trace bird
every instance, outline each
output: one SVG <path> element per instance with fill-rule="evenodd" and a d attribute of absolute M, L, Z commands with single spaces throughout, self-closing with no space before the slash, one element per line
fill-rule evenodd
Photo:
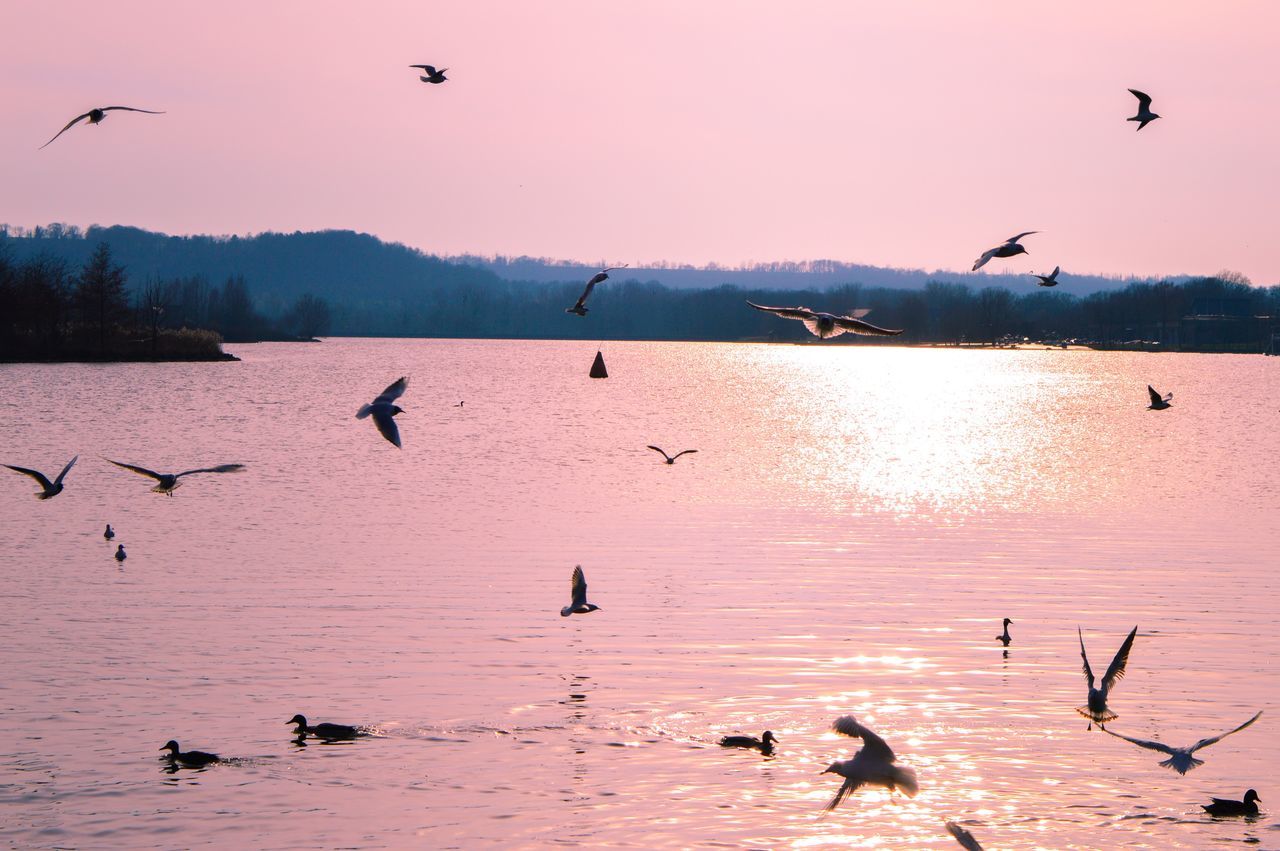
<path fill-rule="evenodd" d="M 1196 758 L 1193 753 L 1203 748 L 1216 743 L 1227 736 L 1245 729 L 1258 720 L 1263 712 L 1259 711 L 1250 719 L 1238 727 L 1219 735 L 1203 739 L 1187 747 L 1173 747 L 1160 742 L 1137 739 L 1107 730 L 1105 732 L 1144 748 L 1169 755 L 1170 758 L 1159 763 L 1161 766 L 1169 768 L 1183 775 L 1189 771 L 1203 764 L 1203 760 Z"/>
<path fill-rule="evenodd" d="M 123 562 L 127 557 L 123 544 L 120 544 L 115 554 L 114 553 L 114 558 L 119 562 Z"/>
<path fill-rule="evenodd" d="M 693 449 L 689 449 L 679 452 L 673 456 L 667 455 L 663 449 L 653 445 L 649 445 L 646 447 L 660 453 L 666 460 L 666 464 L 673 465 L 676 459 L 685 454 L 695 453 L 699 450 Z"/>
<path fill-rule="evenodd" d="M 1148 390 L 1151 402 L 1147 410 L 1163 410 L 1171 407 L 1172 392 L 1167 393 L 1163 396 L 1150 385 L 1148 385 Z"/>
<path fill-rule="evenodd" d="M 1076 708 L 1080 714 L 1090 719 L 1089 730 L 1095 722 L 1104 730 L 1107 722 L 1119 717 L 1108 709 L 1107 700 L 1110 692 L 1119 680 L 1123 678 L 1128 658 L 1137 630 L 1136 625 L 1120 647 L 1102 679 L 1100 687 L 1095 688 L 1095 679 L 1088 661 L 1080 628 L 1078 629 L 1083 665 L 1083 672 L 1088 682 L 1087 706 Z"/>
<path fill-rule="evenodd" d="M 765 731 L 759 739 L 748 736 L 731 736 L 723 737 L 719 743 L 720 747 L 753 749 L 758 750 L 767 755 L 772 754 L 777 739 L 771 731 Z"/>
<path fill-rule="evenodd" d="M 1020 254 L 1029 253 L 1018 241 L 1023 237 L 1037 233 L 1037 231 L 1019 233 L 1001 244 L 984 252 L 973 264 L 972 271 L 976 271 L 993 258 L 1007 258 Z"/>
<path fill-rule="evenodd" d="M 181 752 L 178 742 L 171 740 L 159 749 L 171 752 L 165 758 L 173 762 L 188 767 L 202 767 L 214 763 L 223 762 L 222 758 L 215 754 L 199 751 L 193 751 Z"/>
<path fill-rule="evenodd" d="M 748 300 L 747 304 L 758 310 L 772 313 L 785 318 L 800 320 L 811 333 L 821 339 L 826 339 L 842 335 L 847 332 L 867 336 L 895 336 L 901 334 L 902 330 L 891 330 L 872 325 L 858 316 L 833 314 L 813 311 L 806 307 L 775 307 L 759 305 Z"/>
<path fill-rule="evenodd" d="M 420 80 L 425 83 L 438 84 L 445 82 L 447 79 L 444 72 L 449 69 L 443 68 L 437 70 L 434 66 L 427 64 L 421 64 L 417 65 L 411 65 L 408 67 L 421 69 L 425 72 L 425 76 L 420 76 Z"/>
<path fill-rule="evenodd" d="M 574 613 L 583 614 L 595 611 L 600 607 L 586 602 L 587 586 L 581 566 L 575 566 L 572 576 L 571 585 L 571 603 L 560 611 L 561 617 L 567 617 Z"/>
<path fill-rule="evenodd" d="M 1204 810 L 1213 816 L 1224 816 L 1241 815 L 1250 816 L 1259 814 L 1258 802 L 1261 800 L 1255 790 L 1250 789 L 1245 792 L 1243 801 L 1213 798 L 1210 805 L 1201 805 Z"/>
<path fill-rule="evenodd" d="M 983 851 L 982 847 L 973 835 L 967 830 L 954 822 L 946 822 L 946 827 L 948 831 L 956 840 L 961 846 L 969 851 Z"/>
<path fill-rule="evenodd" d="M 1151 97 L 1143 92 L 1133 89 L 1127 90 L 1138 99 L 1138 114 L 1126 120 L 1131 121 L 1139 121 L 1138 132 L 1149 123 L 1161 117 L 1150 110 Z"/>
<path fill-rule="evenodd" d="M 1039 286 L 1048 287 L 1052 287 L 1058 285 L 1057 277 L 1060 271 L 1060 267 L 1056 265 L 1054 269 L 1048 276 L 1036 275 L 1032 275 L 1039 279 Z"/>
<path fill-rule="evenodd" d="M 46 147 L 73 126 L 83 120 L 88 119 L 90 124 L 98 124 L 104 120 L 106 112 L 114 110 L 121 110 L 138 112 L 150 114 L 165 114 L 161 111 L 155 111 L 123 106 L 107 106 L 109 107 L 94 108 L 70 121 L 56 135 L 43 145 L 40 149 Z"/>
<path fill-rule="evenodd" d="M 996 636 L 996 640 L 1000 641 L 1007 648 L 1011 642 L 1011 637 L 1009 634 L 1008 627 L 1013 621 L 1007 617 L 1003 619 L 1003 634 Z"/>
<path fill-rule="evenodd" d="M 407 377 L 402 377 L 389 386 L 370 403 L 362 406 L 356 414 L 357 420 L 372 416 L 375 425 L 382 436 L 398 448 L 402 446 L 398 427 L 393 418 L 396 414 L 403 413 L 403 409 L 392 403 L 404 393 L 407 387 Z"/>
<path fill-rule="evenodd" d="M 104 539 L 108 541 L 114 539 L 115 533 L 110 524 L 107 524 L 105 530 L 103 534 Z"/>
<path fill-rule="evenodd" d="M 115 465 L 156 480 L 158 484 L 150 490 L 156 493 L 163 493 L 172 496 L 173 491 L 181 485 L 180 478 L 186 476 L 201 473 L 221 473 L 236 472 L 245 469 L 245 464 L 225 464 L 213 467 L 190 470 L 175 474 L 160 473 L 138 466 L 115 461 L 110 459 L 104 459 Z"/>
<path fill-rule="evenodd" d="M 843 716 L 833 723 L 832 730 L 838 733 L 863 740 L 863 747 L 849 760 L 834 763 L 821 773 L 835 773 L 845 778 L 843 785 L 825 809 L 828 813 L 833 810 L 851 793 L 863 785 L 877 785 L 887 787 L 891 792 L 900 789 L 913 798 L 918 792 L 918 784 L 913 769 L 895 765 L 896 757 L 884 740 L 867 728 L 859 724 L 853 716 Z"/>
<path fill-rule="evenodd" d="M 312 726 L 308 725 L 305 716 L 297 714 L 286 723 L 296 725 L 295 734 L 299 736 L 310 734 L 319 738 L 331 740 L 353 739 L 368 733 L 355 726 L 330 723 L 322 723 Z"/>
<path fill-rule="evenodd" d="M 460 402 L 455 404 L 454 407 L 458 407 L 460 408 L 464 407 L 464 401 L 460 401 Z"/>
<path fill-rule="evenodd" d="M 64 488 L 63 479 L 78 460 L 78 455 L 71 459 L 52 482 L 40 472 L 35 470 L 11 465 L 2 465 L 9 469 L 33 478 L 42 487 L 42 492 L 35 494 L 36 498 L 42 500 L 50 499 L 62 492 Z"/>
<path fill-rule="evenodd" d="M 628 264 L 623 264 L 622 266 L 616 267 L 608 267 L 595 274 L 587 283 L 583 292 L 571 308 L 567 308 L 565 312 L 583 317 L 589 312 L 585 305 L 586 300 L 596 285 L 608 279 L 608 272 L 623 268 L 627 268 Z"/>

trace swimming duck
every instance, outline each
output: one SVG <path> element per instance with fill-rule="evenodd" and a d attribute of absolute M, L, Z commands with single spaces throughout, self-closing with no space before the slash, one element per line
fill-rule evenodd
<path fill-rule="evenodd" d="M 867 728 L 859 724 L 853 716 L 843 716 L 833 723 L 832 730 L 843 735 L 862 739 L 863 747 L 849 760 L 834 763 L 821 773 L 835 773 L 845 778 L 843 785 L 825 808 L 827 812 L 832 811 L 850 794 L 863 785 L 875 785 L 887 787 L 891 792 L 900 789 L 911 798 L 918 793 L 918 784 L 915 773 L 912 769 L 895 765 L 896 756 L 884 740 Z"/>
<path fill-rule="evenodd" d="M 200 751 L 181 752 L 178 742 L 171 740 L 159 750 L 166 750 L 170 752 L 166 759 L 187 767 L 200 767 L 224 761 L 218 755 Z"/>
<path fill-rule="evenodd" d="M 109 541 L 115 538 L 115 534 L 110 524 L 107 524 L 103 535 L 105 540 Z"/>
<path fill-rule="evenodd" d="M 1137 626 L 1135 626 L 1116 653 L 1101 682 L 1100 687 L 1095 688 L 1095 679 L 1090 667 L 1083 642 L 1082 633 L 1078 626 L 1078 633 L 1083 663 L 1083 672 L 1088 682 L 1088 694 L 1086 706 L 1076 708 L 1080 714 L 1090 719 L 1089 730 L 1095 722 L 1103 729 L 1105 723 L 1119 717 L 1107 708 L 1107 699 L 1111 690 L 1124 675 L 1128 657 L 1136 634 Z"/>
<path fill-rule="evenodd" d="M 1003 619 L 1003 634 L 996 636 L 996 640 L 1000 641 L 1007 648 L 1011 642 L 1011 637 L 1008 631 L 1008 626 L 1013 622 L 1007 617 Z"/>
<path fill-rule="evenodd" d="M 127 557 L 123 544 L 120 544 L 114 556 L 117 561 L 123 562 Z"/>
<path fill-rule="evenodd" d="M 765 731 L 759 739 L 747 736 L 728 736 L 721 739 L 719 743 L 721 747 L 755 749 L 767 755 L 772 753 L 777 740 L 771 731 Z"/>
<path fill-rule="evenodd" d="M 353 739 L 367 733 L 354 726 L 330 723 L 322 723 L 312 726 L 308 725 L 305 716 L 297 714 L 286 723 L 297 725 L 294 733 L 300 736 L 310 734 L 319 738 L 332 740 L 347 739 Z"/>
<path fill-rule="evenodd" d="M 1210 805 L 1201 805 L 1204 810 L 1213 816 L 1255 815 L 1259 813 L 1258 801 L 1260 800 L 1255 790 L 1250 789 L 1245 792 L 1243 801 L 1238 801 L 1213 798 Z"/>

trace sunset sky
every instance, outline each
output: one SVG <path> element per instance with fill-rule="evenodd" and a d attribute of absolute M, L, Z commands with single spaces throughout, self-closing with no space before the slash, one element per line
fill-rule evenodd
<path fill-rule="evenodd" d="M 1042 230 L 1005 269 L 1141 275 L 1240 271 L 1261 285 L 1280 282 L 1280 241 L 1274 237 L 1280 118 L 1276 105 L 1278 5 L 1269 2 L 1116 4 L 756 2 L 465 2 L 8 3 L 0 46 L 5 121 L 0 136 L 0 223 L 132 224 L 173 233 L 235 233 L 351 228 L 437 253 L 523 254 L 596 262 L 741 262 L 825 258 L 878 265 L 966 270 L 981 251 L 1021 230 Z M 66 121 L 91 107 L 116 104 L 167 111 L 163 117 L 115 113 L 98 127 L 79 125 L 44 150 L 38 150 Z M 1148 91 L 1161 118 L 1136 134 L 1129 86 Z M 448 67 L 446 85 L 420 84 L 413 62 Z"/>

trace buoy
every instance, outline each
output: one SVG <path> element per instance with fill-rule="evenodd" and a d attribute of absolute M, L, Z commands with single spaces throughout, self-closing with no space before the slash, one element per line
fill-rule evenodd
<path fill-rule="evenodd" d="M 602 352 L 598 351 L 589 373 L 591 378 L 608 378 L 607 370 L 602 356 Z"/>

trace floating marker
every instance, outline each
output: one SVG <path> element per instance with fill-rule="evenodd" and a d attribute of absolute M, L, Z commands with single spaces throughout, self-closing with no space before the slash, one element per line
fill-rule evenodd
<path fill-rule="evenodd" d="M 598 351 L 589 373 L 591 378 L 608 378 L 607 370 L 602 356 L 602 352 Z"/>

